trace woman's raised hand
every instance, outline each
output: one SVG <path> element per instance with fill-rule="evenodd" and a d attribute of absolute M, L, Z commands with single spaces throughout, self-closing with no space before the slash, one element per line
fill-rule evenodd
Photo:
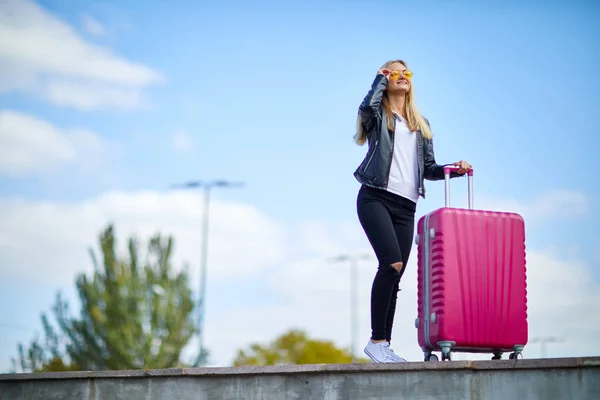
<path fill-rule="evenodd" d="M 388 79 L 391 72 L 392 71 L 386 68 L 383 68 L 378 71 L 378 74 L 381 74 L 387 77 Z"/>

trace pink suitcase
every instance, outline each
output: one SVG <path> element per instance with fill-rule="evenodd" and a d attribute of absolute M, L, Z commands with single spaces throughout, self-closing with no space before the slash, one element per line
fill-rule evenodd
<path fill-rule="evenodd" d="M 445 167 L 445 206 L 419 218 L 415 241 L 418 247 L 418 317 L 415 322 L 418 333 L 418 342 L 424 353 L 425 361 L 438 360 L 433 351 L 442 351 L 442 360 L 451 360 L 451 352 L 493 353 L 492 359 L 500 359 L 503 352 L 511 352 L 509 358 L 518 358 L 528 340 L 525 241 L 524 221 L 520 215 L 513 213 L 478 210 L 473 209 L 473 170 L 468 173 L 469 209 L 449 207 L 450 190 L 449 173 L 457 167 Z"/>

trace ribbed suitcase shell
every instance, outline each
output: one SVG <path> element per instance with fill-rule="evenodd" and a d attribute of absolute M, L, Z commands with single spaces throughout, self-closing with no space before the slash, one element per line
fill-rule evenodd
<path fill-rule="evenodd" d="M 511 352 L 515 346 L 526 346 L 528 339 L 526 271 L 524 220 L 519 214 L 469 209 L 443 207 L 420 218 L 417 229 L 418 251 L 418 318 L 416 322 L 418 330 L 418 342 L 426 355 L 433 350 L 440 350 L 439 341 L 454 341 L 451 351 L 478 353 Z"/>

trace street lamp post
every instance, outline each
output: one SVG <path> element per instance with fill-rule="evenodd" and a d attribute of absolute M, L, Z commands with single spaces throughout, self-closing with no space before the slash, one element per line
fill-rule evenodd
<path fill-rule="evenodd" d="M 205 361 L 205 352 L 203 340 L 204 336 L 204 320 L 206 297 L 206 284 L 208 245 L 209 215 L 210 194 L 213 187 L 223 188 L 226 187 L 240 187 L 244 184 L 240 182 L 231 182 L 224 180 L 215 180 L 211 181 L 191 181 L 180 184 L 171 185 L 172 188 L 187 189 L 194 189 L 203 188 L 203 211 L 202 224 L 201 247 L 200 282 L 198 306 L 198 330 L 199 352 L 194 364 L 196 367 Z"/>
<path fill-rule="evenodd" d="M 330 262 L 344 262 L 349 261 L 350 265 L 350 297 L 351 319 L 351 346 L 352 362 L 356 362 L 357 358 L 355 352 L 357 339 L 358 325 L 358 310 L 357 306 L 358 302 L 357 281 L 357 262 L 360 260 L 367 260 L 372 258 L 367 254 L 345 254 L 329 259 Z"/>

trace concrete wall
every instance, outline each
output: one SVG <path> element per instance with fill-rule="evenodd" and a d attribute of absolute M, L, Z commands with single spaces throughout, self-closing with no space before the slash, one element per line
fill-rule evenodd
<path fill-rule="evenodd" d="M 466 400 L 600 400 L 600 357 L 532 360 L 466 361 L 384 364 L 322 365 L 298 365 L 266 367 L 178 369 L 166 370 L 115 371 L 0 375 L 0 400 L 76 399 L 87 400 L 172 400 L 223 400 L 227 399 L 246 400 L 270 399 L 335 400 L 357 399 Z"/>

